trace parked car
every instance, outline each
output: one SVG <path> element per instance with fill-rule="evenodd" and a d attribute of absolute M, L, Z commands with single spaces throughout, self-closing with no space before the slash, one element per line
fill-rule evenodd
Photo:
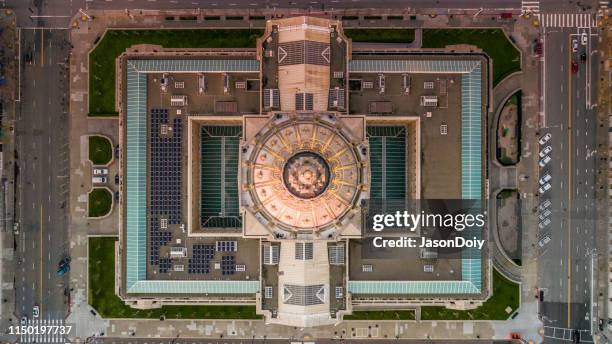
<path fill-rule="evenodd" d="M 119 191 L 115 191 L 114 195 L 115 201 L 119 201 Z"/>
<path fill-rule="evenodd" d="M 538 227 L 541 229 L 543 229 L 551 223 L 551 222 L 550 218 L 546 218 L 545 220 L 539 223 Z"/>
<path fill-rule="evenodd" d="M 108 181 L 107 177 L 93 177 L 92 179 L 92 183 L 96 184 L 100 184 L 105 183 Z"/>
<path fill-rule="evenodd" d="M 115 159 L 119 159 L 120 149 L 119 151 L 119 146 L 118 143 L 115 147 L 114 151 L 114 155 Z"/>
<path fill-rule="evenodd" d="M 93 175 L 97 176 L 102 175 L 107 175 L 108 173 L 108 169 L 106 168 L 94 168 L 93 171 Z"/>
<path fill-rule="evenodd" d="M 542 158 L 547 155 L 552 151 L 552 147 L 550 145 L 541 150 L 539 154 L 540 158 Z"/>
<path fill-rule="evenodd" d="M 542 221 L 550 216 L 553 213 L 548 209 L 546 210 L 542 213 L 539 215 L 539 219 Z"/>
<path fill-rule="evenodd" d="M 538 244 L 540 247 L 544 247 L 545 245 L 551 241 L 551 240 L 550 236 L 545 236 L 545 237 L 541 239 L 538 243 Z"/>
<path fill-rule="evenodd" d="M 546 143 L 551 139 L 552 135 L 551 133 L 548 133 L 546 134 L 540 138 L 539 143 L 541 145 L 545 144 Z"/>
<path fill-rule="evenodd" d="M 547 156 L 539 160 L 539 166 L 542 167 L 546 166 L 551 160 L 550 156 Z"/>
<path fill-rule="evenodd" d="M 542 211 L 550 206 L 552 203 L 551 201 L 547 199 L 548 200 L 546 200 L 542 203 L 541 203 L 538 208 L 541 212 Z"/>
<path fill-rule="evenodd" d="M 579 47 L 578 41 L 577 39 L 573 39 L 572 42 L 572 50 L 574 53 L 578 51 L 578 45 Z"/>
<path fill-rule="evenodd" d="M 120 180 L 119 176 L 117 173 L 115 176 L 115 184 L 118 185 Z"/>
<path fill-rule="evenodd" d="M 583 45 L 587 45 L 588 39 L 588 34 L 585 32 L 584 31 L 581 35 L 581 44 Z"/>
<path fill-rule="evenodd" d="M 551 188 L 551 184 L 549 183 L 547 183 L 543 185 L 538 189 L 540 190 L 538 190 L 540 194 L 543 194 Z"/>
<path fill-rule="evenodd" d="M 27 324 L 27 320 L 28 320 L 27 316 L 22 316 L 20 320 L 20 325 L 22 326 L 26 326 Z"/>
<path fill-rule="evenodd" d="M 543 185 L 549 182 L 552 178 L 552 176 L 548 173 L 539 179 L 539 184 L 542 185 Z"/>

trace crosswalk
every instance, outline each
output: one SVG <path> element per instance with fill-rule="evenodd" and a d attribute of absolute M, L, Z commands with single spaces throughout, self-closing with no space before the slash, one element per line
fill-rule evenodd
<path fill-rule="evenodd" d="M 65 325 L 63 320 L 53 319 L 28 319 L 27 323 L 21 327 L 23 333 L 19 334 L 19 343 L 37 343 L 41 344 L 52 343 L 65 343 L 65 338 L 72 328 Z"/>
<path fill-rule="evenodd" d="M 540 19 L 541 27 L 552 28 L 586 28 L 597 27 L 597 23 L 595 15 L 586 13 L 565 13 L 551 14 L 545 13 L 547 14 L 540 14 Z"/>
<path fill-rule="evenodd" d="M 609 0 L 601 0 L 598 2 L 599 8 L 599 9 L 604 10 L 608 9 L 609 5 Z"/>
<path fill-rule="evenodd" d="M 530 14 L 538 14 L 539 12 L 539 0 L 522 0 L 521 3 L 521 9 L 523 14 L 529 13 Z"/>
<path fill-rule="evenodd" d="M 558 339 L 566 341 L 574 341 L 574 334 L 575 330 L 573 329 L 563 328 L 551 326 L 544 326 L 544 337 L 552 339 Z M 593 339 L 589 331 L 585 330 L 579 330 L 579 335 L 580 343 L 593 343 Z"/>

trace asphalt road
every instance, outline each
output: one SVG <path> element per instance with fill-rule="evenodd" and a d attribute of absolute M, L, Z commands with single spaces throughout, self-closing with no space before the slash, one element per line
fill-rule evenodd
<path fill-rule="evenodd" d="M 383 7 L 382 2 L 375 0 L 232 0 L 228 1 L 214 0 L 5 0 L 1 5 L 15 9 L 19 25 L 23 27 L 67 27 L 71 17 L 77 13 L 79 9 L 106 9 L 110 10 L 137 9 L 230 9 L 243 10 L 269 8 L 267 9 L 286 8 L 301 9 L 307 11 L 384 8 L 396 8 L 405 11 L 436 8 L 438 12 L 444 13 L 448 9 L 497 9 L 501 11 L 510 10 L 518 10 L 522 8 L 523 1 L 517 0 L 490 0 L 485 2 L 473 0 L 438 0 L 434 2 L 427 0 L 386 0 Z M 581 1 L 567 0 L 540 0 L 539 5 L 539 11 L 547 13 L 568 13 L 586 10 L 593 11 L 597 9 L 597 0 L 585 0 Z"/>
<path fill-rule="evenodd" d="M 591 331 L 591 255 L 595 246 L 595 157 L 593 153 L 595 146 L 596 115 L 591 105 L 595 102 L 598 60 L 592 52 L 596 49 L 597 36 L 590 36 L 587 46 L 581 46 L 579 34 L 584 30 L 572 29 L 554 29 L 545 32 L 545 66 L 544 87 L 546 123 L 540 134 L 552 133 L 551 140 L 540 147 L 552 146 L 551 161 L 541 171 L 540 176 L 549 173 L 552 177 L 550 190 L 540 196 L 540 200 L 551 199 L 551 224 L 540 232 L 540 237 L 549 236 L 552 240 L 543 248 L 539 261 L 539 285 L 545 292 L 545 301 L 543 305 L 544 322 L 547 326 Z M 580 63 L 580 55 L 583 51 L 588 54 L 586 63 Z M 578 52 L 573 52 L 573 39 L 578 39 Z M 574 74 L 571 69 L 572 62 L 578 63 L 578 69 Z"/>
<path fill-rule="evenodd" d="M 17 266 L 15 279 L 16 299 L 16 312 L 18 316 L 26 316 L 31 319 L 33 306 L 39 305 L 41 319 L 64 319 L 67 307 L 64 289 L 68 281 L 68 276 L 58 277 L 56 273 L 59 261 L 67 254 L 69 245 L 65 212 L 68 187 L 68 156 L 67 138 L 68 132 L 67 111 L 68 89 L 65 64 L 68 53 L 66 41 L 67 30 L 21 30 L 21 55 L 31 54 L 31 64 L 22 58 L 21 77 L 21 99 L 16 120 L 16 157 L 19 168 L 17 179 L 17 220 L 21 229 L 16 237 L 16 256 Z"/>

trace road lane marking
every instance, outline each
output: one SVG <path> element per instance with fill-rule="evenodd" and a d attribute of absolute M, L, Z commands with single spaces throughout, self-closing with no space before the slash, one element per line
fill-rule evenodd
<path fill-rule="evenodd" d="M 40 59 L 41 67 L 44 67 L 44 29 L 41 29 L 41 57 Z"/>
<path fill-rule="evenodd" d="M 40 211 L 40 299 L 39 306 L 40 310 L 40 314 L 42 314 L 43 300 L 42 296 L 43 286 L 43 220 L 42 222 L 43 214 L 43 208 L 41 204 Z"/>

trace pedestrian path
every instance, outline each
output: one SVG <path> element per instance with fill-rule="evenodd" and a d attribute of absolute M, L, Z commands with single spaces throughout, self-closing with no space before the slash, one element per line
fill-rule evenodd
<path fill-rule="evenodd" d="M 539 12 L 539 0 L 522 0 L 521 5 L 522 13 L 525 14 L 525 13 L 538 14 Z"/>
<path fill-rule="evenodd" d="M 37 343 L 41 344 L 50 343 L 64 343 L 66 335 L 71 330 L 70 326 L 65 325 L 63 320 L 53 319 L 28 319 L 25 325 L 20 326 L 20 331 L 25 333 L 19 334 L 19 343 Z"/>
<path fill-rule="evenodd" d="M 548 13 L 544 14 L 540 14 L 541 27 L 548 28 L 586 28 L 597 27 L 596 20 L 595 16 L 593 14 L 583 13 Z"/>

